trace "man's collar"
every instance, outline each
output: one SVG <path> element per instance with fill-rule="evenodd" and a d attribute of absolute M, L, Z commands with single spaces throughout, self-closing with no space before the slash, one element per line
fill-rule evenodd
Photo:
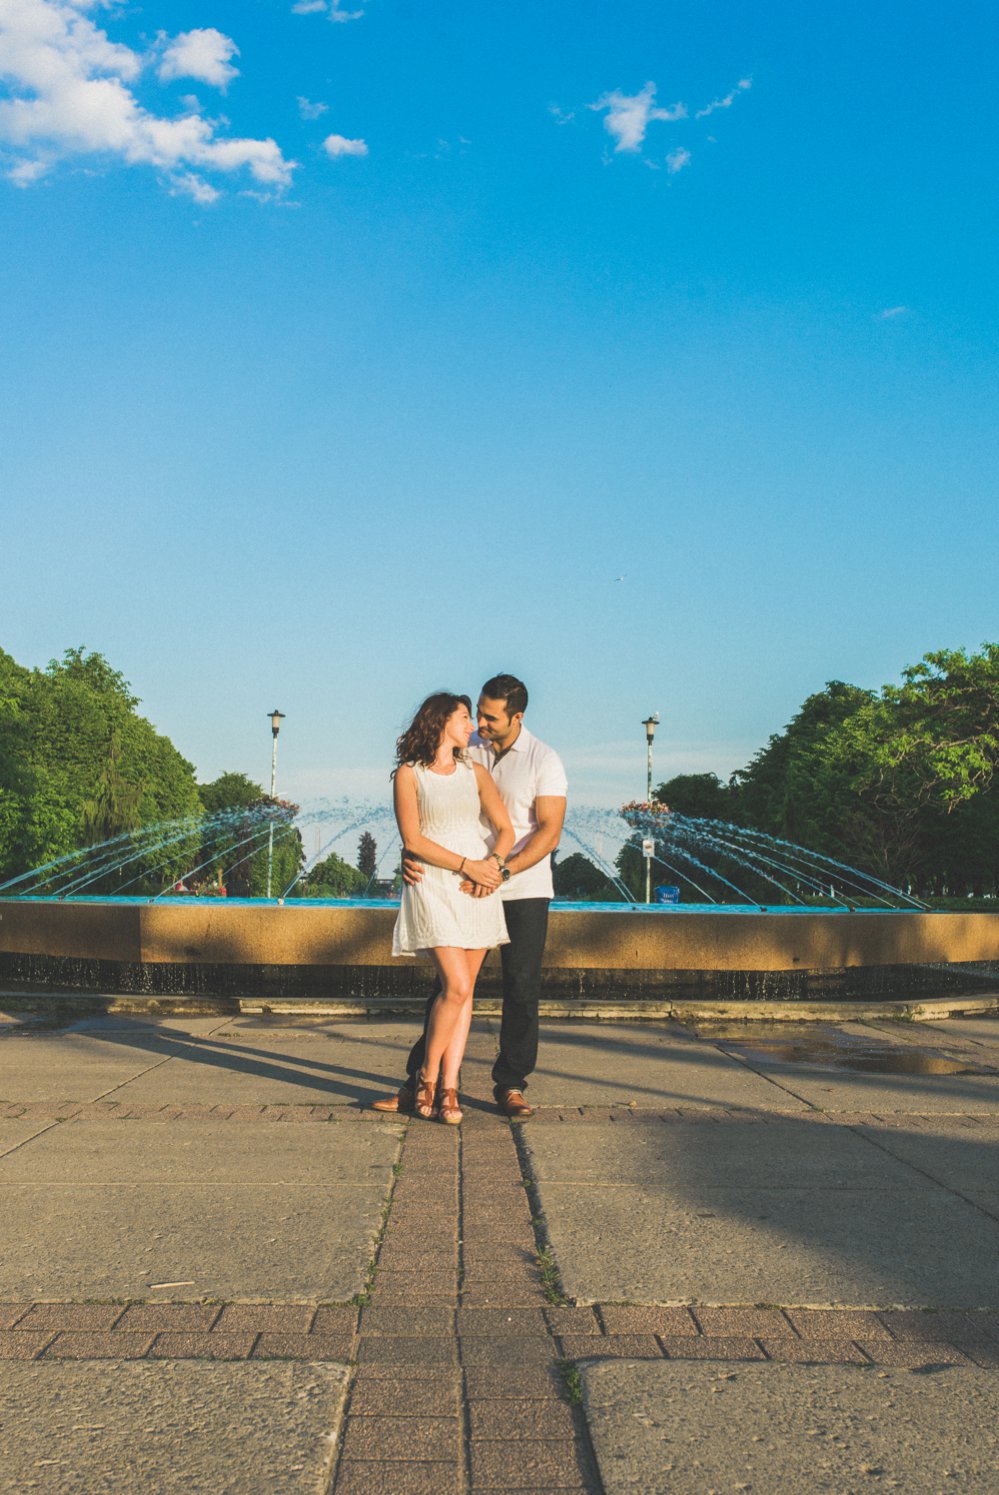
<path fill-rule="evenodd" d="M 502 756 L 506 756 L 510 752 L 527 750 L 531 739 L 531 735 L 525 725 L 521 723 L 520 730 L 516 739 L 509 747 L 503 750 Z M 476 744 L 492 751 L 494 757 L 498 756 L 496 745 L 491 741 L 484 740 L 476 733 Z"/>

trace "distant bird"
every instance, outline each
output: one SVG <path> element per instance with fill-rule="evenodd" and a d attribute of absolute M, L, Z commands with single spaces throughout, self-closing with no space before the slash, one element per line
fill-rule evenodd
<path fill-rule="evenodd" d="M 614 578 L 614 582 L 623 582 L 626 578 L 626 574 L 624 575 L 620 575 Z"/>

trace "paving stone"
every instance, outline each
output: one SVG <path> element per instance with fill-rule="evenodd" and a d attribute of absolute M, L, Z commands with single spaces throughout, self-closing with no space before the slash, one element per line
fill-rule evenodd
<path fill-rule="evenodd" d="M 517 1284 L 529 1283 L 540 1286 L 542 1280 L 536 1257 L 526 1260 L 522 1257 L 493 1260 L 484 1260 L 473 1254 L 465 1254 L 462 1267 L 462 1282 L 467 1285 L 480 1285 L 498 1282 Z"/>
<path fill-rule="evenodd" d="M 350 1417 L 385 1416 L 416 1418 L 450 1416 L 457 1418 L 461 1411 L 461 1398 L 458 1377 L 444 1381 L 436 1377 L 405 1381 L 369 1380 L 356 1382 L 351 1396 Z"/>
<path fill-rule="evenodd" d="M 431 1291 L 438 1292 L 453 1289 L 456 1278 L 456 1265 L 451 1261 L 444 1267 L 436 1267 L 429 1265 L 423 1273 L 411 1264 L 404 1269 L 379 1264 L 374 1278 L 373 1291 L 385 1284 L 395 1284 L 412 1287 L 414 1291 Z"/>
<path fill-rule="evenodd" d="M 579 1489 L 583 1481 L 573 1440 L 531 1441 L 518 1439 L 509 1441 L 475 1440 L 470 1445 L 471 1490 L 527 1488 L 537 1492 L 560 1489 Z"/>
<path fill-rule="evenodd" d="M 527 1269 L 536 1269 L 539 1255 L 532 1235 L 529 1239 L 513 1243 L 498 1242 L 490 1237 L 462 1241 L 462 1261 L 466 1271 L 475 1269 L 481 1272 L 496 1270 L 510 1270 L 516 1267 Z"/>
<path fill-rule="evenodd" d="M 36 1303 L 18 1324 L 18 1330 L 50 1328 L 54 1330 L 91 1330 L 97 1332 L 110 1330 L 125 1312 L 125 1305 L 53 1303 Z"/>
<path fill-rule="evenodd" d="M 393 1233 L 402 1230 L 424 1230 L 443 1235 L 456 1234 L 458 1215 L 458 1201 L 457 1190 L 448 1192 L 454 1196 L 441 1198 L 441 1191 L 428 1179 L 426 1184 L 401 1201 L 396 1193 L 393 1198 L 387 1229 Z"/>
<path fill-rule="evenodd" d="M 140 1359 L 146 1356 L 155 1336 L 150 1332 L 132 1332 L 115 1330 L 110 1332 L 91 1332 L 83 1331 L 59 1333 L 46 1350 L 45 1359 Z"/>
<path fill-rule="evenodd" d="M 411 1308 L 382 1307 L 378 1303 L 362 1308 L 359 1332 L 363 1335 L 390 1335 L 408 1337 L 445 1336 L 454 1332 L 455 1310 L 442 1306 L 415 1306 Z"/>
<path fill-rule="evenodd" d="M 116 1332 L 128 1330 L 154 1333 L 162 1331 L 207 1331 L 213 1327 L 221 1312 L 217 1305 L 165 1303 L 134 1305 L 126 1309 L 116 1325 Z"/>
<path fill-rule="evenodd" d="M 353 1354 L 353 1337 L 349 1335 L 307 1333 L 297 1334 L 264 1331 L 260 1334 L 254 1346 L 252 1356 L 253 1360 L 274 1359 L 291 1359 L 317 1362 L 324 1361 L 345 1364 L 351 1361 Z"/>
<path fill-rule="evenodd" d="M 872 1310 L 810 1309 L 789 1308 L 784 1310 L 796 1332 L 806 1339 L 830 1338 L 843 1340 L 861 1338 L 889 1338 L 889 1332 L 879 1315 Z"/>
<path fill-rule="evenodd" d="M 157 1336 L 149 1353 L 154 1359 L 208 1359 L 235 1360 L 248 1358 L 256 1337 L 253 1333 L 235 1334 L 221 1334 L 216 1331 L 211 1333 L 163 1333 Z"/>
<path fill-rule="evenodd" d="M 227 1304 L 213 1327 L 216 1332 L 246 1332 L 307 1333 L 317 1313 L 325 1315 L 321 1325 L 323 1332 L 334 1329 L 352 1332 L 357 1313 L 355 1308 L 318 1309 L 309 1304 L 247 1304 Z"/>
<path fill-rule="evenodd" d="M 469 1406 L 470 1431 L 472 1439 L 509 1440 L 514 1438 L 566 1440 L 574 1437 L 574 1426 L 572 1410 L 568 1403 L 552 1398 L 545 1400 L 512 1398 L 471 1402 Z"/>
<path fill-rule="evenodd" d="M 437 1291 L 417 1292 L 407 1286 L 386 1284 L 379 1284 L 377 1290 L 377 1299 L 379 1306 L 385 1307 L 414 1306 L 455 1306 L 457 1299 L 457 1292 L 453 1289 L 449 1292 Z"/>
<path fill-rule="evenodd" d="M 458 1462 L 435 1462 L 405 1463 L 381 1460 L 342 1462 L 337 1471 L 335 1485 L 336 1495 L 456 1495 L 462 1486 L 462 1471 Z"/>
<path fill-rule="evenodd" d="M 396 1252 L 413 1252 L 419 1257 L 434 1255 L 453 1256 L 456 1250 L 458 1237 L 455 1222 L 451 1221 L 446 1228 L 426 1228 L 415 1223 L 396 1226 L 391 1224 L 386 1234 L 383 1251 L 390 1247 Z"/>
<path fill-rule="evenodd" d="M 384 1269 L 410 1273 L 416 1275 L 434 1276 L 445 1273 L 452 1273 L 456 1270 L 457 1254 L 456 1248 L 450 1248 L 446 1251 L 434 1250 L 423 1253 L 415 1246 L 396 1246 L 388 1241 L 377 1258 L 379 1270 Z"/>
<path fill-rule="evenodd" d="M 694 1307 L 691 1311 L 704 1334 L 712 1336 L 760 1335 L 767 1334 L 773 1336 L 790 1335 L 794 1332 L 780 1309 Z"/>
<path fill-rule="evenodd" d="M 982 1341 L 957 1342 L 955 1348 L 967 1356 L 971 1363 L 985 1369 L 994 1369 L 999 1368 L 999 1343 Z"/>
<path fill-rule="evenodd" d="M 468 1366 L 465 1371 L 465 1382 L 469 1402 L 508 1398 L 549 1400 L 553 1397 L 567 1401 L 568 1396 L 562 1376 L 557 1366 L 553 1362 L 550 1366 L 531 1364 L 518 1368 L 516 1375 L 500 1376 L 494 1367 L 482 1366 Z"/>
<path fill-rule="evenodd" d="M 462 1222 L 482 1225 L 503 1223 L 510 1220 L 520 1222 L 532 1216 L 531 1194 L 523 1188 L 510 1188 L 502 1179 L 497 1169 L 490 1169 L 484 1183 L 484 1189 L 477 1188 L 465 1169 L 463 1173 L 461 1194 L 463 1206 Z M 493 1191 L 498 1188 L 502 1191 L 502 1198 L 498 1199 Z"/>
<path fill-rule="evenodd" d="M 33 1306 L 29 1303 L 16 1304 L 6 1303 L 0 1305 L 0 1331 L 12 1328 L 28 1311 Z"/>
<path fill-rule="evenodd" d="M 876 1364 L 913 1369 L 937 1364 L 966 1365 L 970 1363 L 969 1358 L 954 1346 L 945 1342 L 920 1341 L 910 1340 L 906 1341 L 879 1339 L 861 1340 L 856 1342 L 866 1356 Z"/>
<path fill-rule="evenodd" d="M 547 1302 L 544 1292 L 539 1288 L 529 1284 L 521 1286 L 501 1284 L 490 1288 L 486 1286 L 476 1287 L 464 1287 L 462 1291 L 463 1305 L 469 1307 L 532 1307 L 543 1308 Z"/>
<path fill-rule="evenodd" d="M 53 1338 L 53 1333 L 49 1331 L 28 1332 L 18 1331 L 0 1331 L 0 1360 L 33 1360 Z"/>
<path fill-rule="evenodd" d="M 432 1367 L 432 1375 L 427 1366 L 416 1363 L 400 1363 L 368 1361 L 354 1365 L 354 1386 L 371 1381 L 389 1381 L 403 1386 L 430 1382 L 459 1386 L 461 1377 L 460 1367 L 456 1363 Z"/>
<path fill-rule="evenodd" d="M 764 1353 L 753 1339 L 741 1337 L 709 1337 L 660 1336 L 660 1341 L 669 1359 L 740 1360 L 765 1360 Z"/>
<path fill-rule="evenodd" d="M 511 1338 L 461 1337 L 461 1363 L 466 1366 L 494 1366 L 503 1369 L 531 1364 L 542 1364 L 558 1357 L 558 1352 L 555 1342 L 546 1335 Z"/>
<path fill-rule="evenodd" d="M 509 1308 L 482 1308 L 462 1307 L 457 1312 L 457 1331 L 463 1338 L 478 1335 L 497 1337 L 544 1336 L 548 1333 L 544 1312 L 540 1309 Z"/>
<path fill-rule="evenodd" d="M 457 1418 L 428 1418 L 416 1419 L 393 1416 L 357 1417 L 350 1415 L 347 1420 L 342 1442 L 342 1461 L 373 1459 L 409 1462 L 416 1460 L 458 1460 L 461 1452 L 461 1424 Z"/>
<path fill-rule="evenodd" d="M 994 1314 L 950 1312 L 909 1312 L 888 1310 L 879 1312 L 879 1317 L 895 1339 L 906 1341 L 926 1341 L 935 1342 L 948 1341 L 953 1337 L 990 1340 L 999 1337 L 999 1320 Z"/>
<path fill-rule="evenodd" d="M 602 1330 L 593 1307 L 549 1307 L 544 1310 L 544 1315 L 551 1331 L 557 1335 L 570 1334 L 600 1335 Z"/>
<path fill-rule="evenodd" d="M 776 1338 L 759 1337 L 758 1342 L 770 1359 L 787 1363 L 867 1363 L 866 1358 L 856 1345 L 847 1340 L 817 1338 L 809 1341 L 782 1335 Z"/>
<path fill-rule="evenodd" d="M 391 1365 L 407 1364 L 424 1366 L 428 1368 L 457 1364 L 457 1344 L 453 1338 L 413 1338 L 394 1336 L 361 1337 L 357 1356 L 359 1363 L 368 1364 L 379 1363 Z"/>
<path fill-rule="evenodd" d="M 559 1342 L 563 1356 L 572 1360 L 597 1357 L 662 1358 L 662 1352 L 659 1342 L 653 1335 L 622 1335 L 611 1336 L 571 1335 L 561 1336 Z"/>
<path fill-rule="evenodd" d="M 353 1333 L 356 1329 L 359 1313 L 357 1307 L 350 1305 L 324 1304 L 316 1308 L 311 1327 L 312 1332 L 335 1333 Z"/>
<path fill-rule="evenodd" d="M 600 1306 L 600 1316 L 609 1335 L 643 1333 L 695 1336 L 700 1332 L 689 1310 L 683 1307 Z"/>

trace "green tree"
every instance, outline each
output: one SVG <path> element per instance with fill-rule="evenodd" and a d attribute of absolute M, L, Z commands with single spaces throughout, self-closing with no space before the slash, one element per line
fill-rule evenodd
<path fill-rule="evenodd" d="M 303 896 L 332 898 L 363 895 L 368 883 L 368 877 L 363 870 L 351 866 L 334 853 L 330 854 L 313 866 L 302 881 L 301 888 Z"/>
<path fill-rule="evenodd" d="M 208 784 L 199 786 L 200 800 L 207 814 L 198 865 L 204 864 L 200 884 L 207 889 L 220 877 L 230 897 L 259 897 L 266 896 L 270 827 L 274 827 L 271 886 L 273 896 L 283 896 L 288 889 L 295 896 L 302 890 L 298 878 L 305 858 L 300 832 L 293 823 L 298 807 L 265 794 L 261 786 L 244 774 L 230 771 Z"/>
<path fill-rule="evenodd" d="M 585 855 L 577 852 L 555 860 L 553 866 L 553 881 L 556 898 L 574 901 L 621 901 L 621 893 L 604 873 Z"/>
<path fill-rule="evenodd" d="M 139 703 L 127 681 L 100 655 L 73 648 L 43 671 L 25 669 L 0 651 L 0 878 L 8 878 L 112 838 L 121 839 L 120 871 L 108 866 L 100 878 L 87 884 L 87 891 L 121 891 L 159 883 L 160 870 L 169 868 L 172 853 L 152 850 L 153 836 L 129 848 L 127 832 L 145 830 L 158 822 L 193 819 L 200 811 L 192 766 L 136 710 Z M 183 849 L 174 844 L 180 862 Z"/>
<path fill-rule="evenodd" d="M 653 799 L 667 805 L 673 812 L 690 817 L 723 820 L 730 820 L 734 807 L 732 790 L 714 773 L 680 775 L 660 784 L 653 794 Z"/>
<path fill-rule="evenodd" d="M 370 831 L 364 831 L 359 839 L 357 862 L 357 868 L 369 880 L 374 877 L 377 867 L 377 843 Z"/>

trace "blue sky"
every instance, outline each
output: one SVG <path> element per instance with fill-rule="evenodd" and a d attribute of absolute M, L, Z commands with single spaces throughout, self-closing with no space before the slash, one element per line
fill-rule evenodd
<path fill-rule="evenodd" d="M 423 693 L 440 685 L 473 691 L 494 670 L 519 672 L 532 688 L 531 726 L 563 752 L 579 800 L 611 806 L 644 791 L 644 716 L 661 711 L 655 774 L 738 768 L 828 678 L 878 687 L 928 650 L 996 637 L 996 122 L 990 99 L 998 25 L 993 4 L 551 3 L 528 7 L 387 0 L 297 8 L 288 0 L 189 0 L 115 6 L 75 0 L 0 0 L 0 495 L 4 516 L 3 648 L 32 665 L 79 643 L 106 653 L 205 780 L 230 767 L 267 779 L 270 708 L 282 708 L 281 789 L 297 796 L 384 793 L 394 738 Z"/>

